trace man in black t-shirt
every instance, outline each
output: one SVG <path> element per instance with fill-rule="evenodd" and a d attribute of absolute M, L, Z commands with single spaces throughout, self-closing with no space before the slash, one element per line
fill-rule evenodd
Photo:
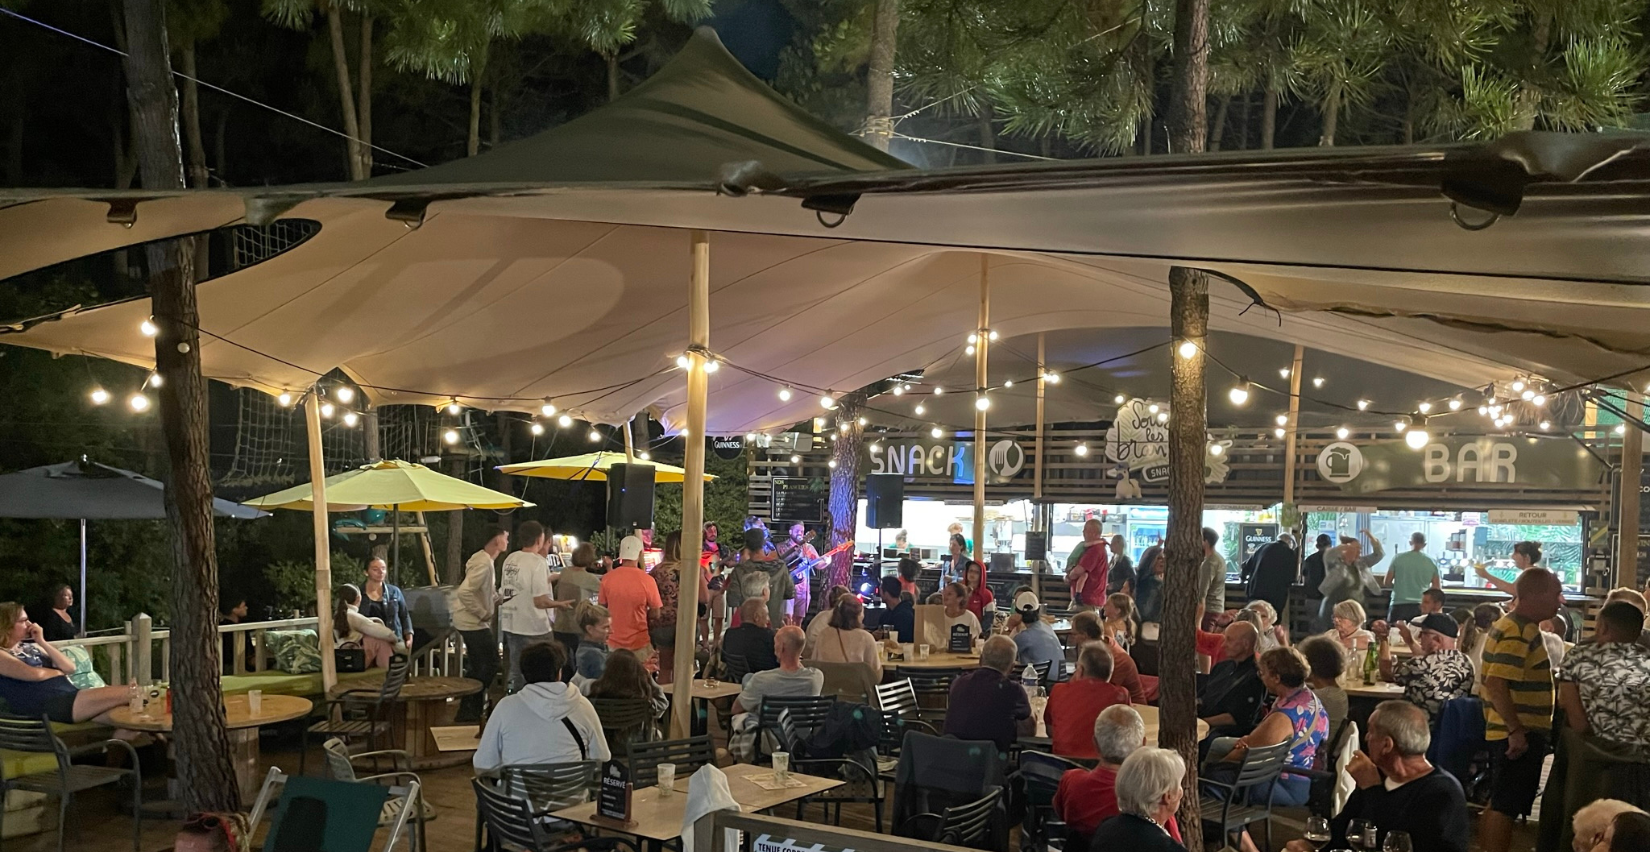
<path fill-rule="evenodd" d="M 740 609 L 741 624 L 728 630 L 723 637 L 722 650 L 724 658 L 730 655 L 742 657 L 748 666 L 747 671 L 751 673 L 777 668 L 780 664 L 773 648 L 775 631 L 770 625 L 771 618 L 766 601 L 753 597 L 745 600 Z"/>

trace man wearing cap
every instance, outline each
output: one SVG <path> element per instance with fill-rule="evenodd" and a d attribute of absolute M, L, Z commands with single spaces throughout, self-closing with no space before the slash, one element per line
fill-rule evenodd
<path fill-rule="evenodd" d="M 1435 725 L 1444 704 L 1450 700 L 1471 695 L 1474 682 L 1474 670 L 1469 656 L 1456 649 L 1458 626 L 1454 619 L 1439 612 L 1423 616 L 1417 649 L 1419 654 L 1395 666 L 1389 640 L 1385 631 L 1379 635 L 1378 650 L 1382 677 L 1404 687 L 1406 700 L 1424 709 Z"/>
<path fill-rule="evenodd" d="M 1042 608 L 1038 598 L 1033 592 L 1025 591 L 1014 597 L 1014 608 L 1023 628 L 1013 635 L 1018 661 L 1029 666 L 1047 663 L 1051 668 L 1063 664 L 1065 658 L 1063 646 L 1051 623 L 1042 614 Z M 1059 680 L 1056 674 L 1051 676 L 1051 680 Z"/>
<path fill-rule="evenodd" d="M 632 650 L 644 661 L 652 654 L 649 636 L 649 615 L 662 607 L 657 585 L 639 566 L 644 547 L 642 539 L 632 534 L 621 540 L 618 565 L 602 577 L 597 602 L 609 610 L 613 622 L 608 642 L 608 648 Z"/>

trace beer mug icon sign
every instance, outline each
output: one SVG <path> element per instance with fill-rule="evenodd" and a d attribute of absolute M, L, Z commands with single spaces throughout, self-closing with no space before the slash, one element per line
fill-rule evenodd
<path fill-rule="evenodd" d="M 1320 477 L 1327 481 L 1339 484 L 1353 481 L 1364 469 L 1364 459 L 1360 451 L 1355 445 L 1345 442 L 1337 442 L 1327 445 L 1317 456 L 1317 466 Z"/>

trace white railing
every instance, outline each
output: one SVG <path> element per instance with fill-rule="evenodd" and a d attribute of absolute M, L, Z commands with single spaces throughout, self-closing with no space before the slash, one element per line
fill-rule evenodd
<path fill-rule="evenodd" d="M 122 684 L 134 679 L 145 685 L 157 679 L 154 663 L 157 653 L 160 664 L 158 680 L 170 682 L 171 637 L 169 628 L 154 629 L 149 615 L 139 613 L 118 632 L 55 642 L 58 647 L 81 647 L 87 649 L 99 674 L 110 684 Z M 256 674 L 272 669 L 274 661 L 266 646 L 267 633 L 272 630 L 317 629 L 318 619 L 309 617 L 217 626 L 218 634 L 239 637 L 230 643 L 233 665 L 230 671 L 237 675 Z M 463 671 L 464 655 L 463 643 L 455 631 L 442 641 L 431 644 L 412 660 L 412 676 L 457 676 Z M 245 638 L 242 634 L 250 634 L 250 652 Z"/>

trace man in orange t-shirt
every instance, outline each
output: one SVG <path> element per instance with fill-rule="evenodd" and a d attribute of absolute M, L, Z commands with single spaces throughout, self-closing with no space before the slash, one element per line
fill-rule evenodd
<path fill-rule="evenodd" d="M 609 649 L 630 649 L 645 661 L 650 655 L 649 615 L 663 607 L 657 585 L 639 565 L 643 550 L 643 542 L 639 537 L 632 535 L 624 538 L 620 544 L 618 565 L 602 577 L 597 602 L 609 610 L 613 622 L 608 642 Z"/>

